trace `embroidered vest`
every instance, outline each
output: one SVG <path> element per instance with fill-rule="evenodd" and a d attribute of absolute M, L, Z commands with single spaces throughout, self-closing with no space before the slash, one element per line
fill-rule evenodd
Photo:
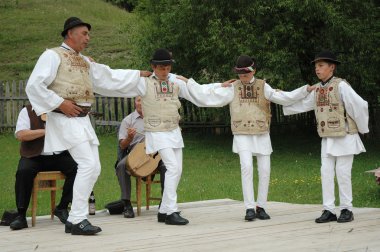
<path fill-rule="evenodd" d="M 23 157 L 29 158 L 39 156 L 43 150 L 45 137 L 44 136 L 30 141 L 22 141 L 20 145 L 20 155 Z M 35 112 L 32 109 L 31 105 L 27 105 L 26 107 L 30 121 L 31 130 L 40 129 L 44 129 L 45 127 L 44 123 L 41 119 L 41 117 L 37 116 Z"/>
<path fill-rule="evenodd" d="M 179 86 L 171 81 L 159 81 L 154 76 L 144 78 L 146 79 L 147 89 L 145 96 L 142 97 L 142 106 L 144 117 L 144 125 L 145 131 L 152 131 L 156 132 L 161 131 L 169 131 L 174 129 L 178 127 L 179 125 L 180 116 L 178 110 L 182 106 L 178 98 L 179 90 Z"/>
<path fill-rule="evenodd" d="M 358 132 L 356 124 L 352 118 L 347 114 L 345 110 L 344 105 L 340 98 L 339 85 L 340 81 L 346 81 L 339 78 L 333 77 L 328 84 L 322 87 L 321 83 L 316 84 L 318 85 L 315 91 L 315 112 L 317 123 L 317 127 L 318 133 L 320 137 L 337 137 L 344 136 L 348 133 L 349 134 L 353 134 Z"/>
<path fill-rule="evenodd" d="M 265 81 L 260 79 L 255 79 L 252 84 L 244 84 L 239 80 L 233 83 L 234 89 L 234 96 L 233 100 L 230 104 L 231 128 L 233 134 L 261 134 L 269 132 L 271 116 L 270 101 L 265 98 L 264 89 Z"/>
<path fill-rule="evenodd" d="M 56 78 L 48 88 L 53 91 L 62 98 L 74 101 L 76 103 L 94 103 L 94 97 L 92 85 L 90 80 L 89 71 L 89 65 L 80 55 L 73 51 L 64 49 L 60 47 L 51 49 L 54 51 L 60 56 L 61 61 L 60 65 L 58 69 Z"/>

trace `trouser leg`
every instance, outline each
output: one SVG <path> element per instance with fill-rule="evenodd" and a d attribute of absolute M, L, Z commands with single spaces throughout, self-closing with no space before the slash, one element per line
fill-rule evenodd
<path fill-rule="evenodd" d="M 182 171 L 182 148 L 173 149 L 171 148 L 166 148 L 158 151 L 166 167 L 166 168 L 163 197 L 162 198 L 162 202 L 159 211 L 161 213 L 165 213 L 169 215 L 173 213 L 178 211 L 177 198 L 177 193 L 176 191 L 181 177 Z"/>
<path fill-rule="evenodd" d="M 335 170 L 335 166 L 336 158 L 331 156 L 326 156 L 328 157 L 322 157 L 321 159 L 322 163 L 321 168 L 322 192 L 323 198 L 323 207 L 324 209 L 334 213 L 335 211 L 335 203 L 334 184 Z"/>
<path fill-rule="evenodd" d="M 268 155 L 258 155 L 257 158 L 258 169 L 259 181 L 258 189 L 257 202 L 257 206 L 264 208 L 266 207 L 270 178 L 270 156 Z"/>
<path fill-rule="evenodd" d="M 62 172 L 66 177 L 63 187 L 62 195 L 61 198 L 60 202 L 57 206 L 57 208 L 62 209 L 67 209 L 69 204 L 72 202 L 73 194 L 73 187 L 77 171 L 77 164 L 67 151 L 64 152 L 58 155 L 50 156 L 49 159 L 52 159 L 52 164 L 47 165 L 51 169 L 58 170 Z"/>
<path fill-rule="evenodd" d="M 352 212 L 352 199 L 353 201 L 352 194 L 351 174 L 353 159 L 354 155 L 346 155 L 348 156 L 343 156 L 337 157 L 336 166 L 336 171 L 337 179 L 339 187 L 340 207 L 341 211 L 343 209 L 348 209 Z"/>
<path fill-rule="evenodd" d="M 39 163 L 33 158 L 27 158 L 21 157 L 19 161 L 18 168 L 16 173 L 15 190 L 16 205 L 18 209 L 18 213 L 25 216 L 28 208 L 33 187 L 33 182 L 35 177 L 40 170 Z"/>
<path fill-rule="evenodd" d="M 116 167 L 116 171 L 115 169 L 116 175 L 117 175 L 121 193 L 121 199 L 124 200 L 130 200 L 131 196 L 131 178 L 129 174 L 127 173 L 126 168 L 126 162 L 127 156 L 120 160 Z"/>
<path fill-rule="evenodd" d="M 241 169 L 241 175 L 242 187 L 244 202 L 246 209 L 255 208 L 254 194 L 253 181 L 253 162 L 252 153 L 249 151 L 241 151 L 239 153 Z"/>
<path fill-rule="evenodd" d="M 77 175 L 76 176 L 73 189 L 73 200 L 69 216 L 68 221 L 74 224 L 76 224 L 87 218 L 88 210 L 88 199 L 95 183 L 99 175 L 101 170 L 98 150 L 98 146 L 91 144 L 88 142 L 84 142 L 68 150 L 71 155 L 78 165 Z"/>

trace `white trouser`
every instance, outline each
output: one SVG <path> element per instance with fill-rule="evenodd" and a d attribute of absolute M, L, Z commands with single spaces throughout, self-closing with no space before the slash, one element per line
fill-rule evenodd
<path fill-rule="evenodd" d="M 248 151 L 241 151 L 239 153 L 241 169 L 241 174 L 243 194 L 244 202 L 246 209 L 255 208 L 254 192 L 253 181 L 253 161 L 252 152 Z M 257 201 L 257 206 L 264 208 L 266 207 L 267 199 L 270 177 L 270 155 L 256 155 L 257 161 L 259 180 L 258 192 Z"/>
<path fill-rule="evenodd" d="M 100 173 L 101 167 L 99 157 L 98 149 L 98 145 L 94 145 L 87 141 L 86 141 L 68 150 L 71 155 L 75 161 L 78 165 L 78 168 L 73 188 L 73 198 L 71 208 L 69 215 L 68 221 L 74 224 L 76 224 L 87 218 L 88 210 L 88 200 L 94 185 Z"/>
<path fill-rule="evenodd" d="M 335 211 L 335 196 L 334 189 L 335 185 L 334 178 L 336 169 L 336 173 L 339 189 L 340 209 L 347 209 L 352 210 L 352 193 L 351 176 L 351 172 L 353 160 L 353 155 L 341 156 L 335 157 L 330 155 L 327 157 L 322 157 L 321 159 L 322 163 L 321 170 L 322 187 L 323 199 L 323 206 L 325 210 L 328 210 L 334 213 Z"/>
<path fill-rule="evenodd" d="M 161 213 L 165 213 L 168 215 L 178 211 L 177 198 L 177 188 L 181 177 L 182 171 L 182 148 L 166 148 L 164 149 L 158 150 L 162 160 L 166 167 L 165 179 L 164 186 L 164 190 L 161 205 L 159 211 Z"/>

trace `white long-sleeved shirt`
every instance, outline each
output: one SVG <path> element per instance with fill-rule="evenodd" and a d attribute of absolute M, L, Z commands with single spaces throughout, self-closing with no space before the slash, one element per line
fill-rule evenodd
<path fill-rule="evenodd" d="M 273 150 L 271 145 L 270 134 L 269 133 L 252 135 L 235 134 L 233 140 L 233 145 L 232 149 L 234 153 L 238 153 L 241 151 L 249 151 L 253 153 L 253 155 L 270 155 Z M 212 84 L 200 85 L 192 79 L 189 79 L 188 86 L 192 93 L 198 90 L 197 94 L 199 99 L 201 93 L 204 99 L 215 96 L 215 94 L 218 94 L 220 105 L 221 106 L 231 103 L 234 97 L 234 86 L 221 88 L 221 84 Z M 308 94 L 306 85 L 290 92 L 281 91 L 271 88 L 269 84 L 265 83 L 264 88 L 264 95 L 267 100 L 282 105 L 290 105 L 306 97 Z M 251 81 L 251 83 L 255 80 L 254 76 Z"/>
<path fill-rule="evenodd" d="M 368 103 L 359 96 L 345 81 L 340 81 L 339 86 L 340 98 L 344 105 L 346 112 L 355 122 L 358 128 L 358 131 L 363 134 L 369 132 L 368 123 L 369 119 L 368 108 Z M 346 136 L 340 137 L 326 137 L 322 138 L 321 155 L 323 157 L 327 157 L 328 155 L 335 156 L 343 156 L 347 155 L 358 154 L 365 151 L 364 146 L 358 134 L 347 134 Z M 315 110 L 316 103 L 315 98 L 315 91 L 312 91 L 306 98 L 298 102 L 288 106 L 284 106 L 283 109 L 285 115 L 289 115 Z"/>
<path fill-rule="evenodd" d="M 47 113 L 45 142 L 44 151 L 49 152 L 65 150 L 89 140 L 93 144 L 99 145 L 98 140 L 88 116 L 84 117 L 75 117 L 69 118 L 62 114 L 51 112 L 59 106 L 65 100 L 47 87 L 53 82 L 56 77 L 58 68 L 61 62 L 59 55 L 52 50 L 47 49 L 39 58 L 29 79 L 26 88 L 26 92 L 34 110 L 39 115 Z M 140 71 L 136 70 L 114 70 L 105 65 L 92 62 L 86 57 L 81 55 L 90 65 L 90 78 L 94 92 L 107 96 L 123 97 L 127 95 L 138 83 L 140 79 Z M 73 50 L 66 44 L 64 43 L 60 46 Z"/>
<path fill-rule="evenodd" d="M 226 99 L 227 93 L 223 92 L 217 92 L 219 91 L 217 87 L 220 86 L 220 83 L 210 84 L 210 90 L 217 90 L 217 91 L 207 95 L 204 93 L 202 88 L 195 88 L 189 89 L 187 84 L 181 80 L 177 79 L 175 74 L 169 74 L 169 80 L 176 83 L 179 87 L 179 97 L 183 98 L 193 103 L 198 106 L 207 107 L 219 107 L 221 102 Z M 183 140 L 180 129 L 179 127 L 175 129 L 170 131 L 157 132 L 153 132 L 145 131 L 146 153 L 153 153 L 161 149 L 168 148 L 183 148 L 184 146 Z M 145 79 L 141 78 L 139 83 L 134 90 L 131 90 L 126 97 L 145 96 L 147 89 L 147 84 Z M 220 91 L 224 91 L 221 88 Z"/>

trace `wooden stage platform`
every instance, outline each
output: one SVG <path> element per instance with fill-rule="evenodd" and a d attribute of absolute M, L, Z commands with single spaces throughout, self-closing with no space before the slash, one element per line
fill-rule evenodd
<path fill-rule="evenodd" d="M 104 231 L 94 236 L 75 236 L 64 233 L 64 226 L 56 217 L 52 222 L 48 216 L 39 216 L 35 227 L 31 228 L 31 220 L 28 219 L 29 228 L 17 231 L 11 231 L 9 227 L 0 226 L 0 251 L 50 251 L 77 251 L 81 252 L 90 251 L 172 251 L 288 251 L 294 252 L 303 251 L 367 251 L 380 251 L 380 208 L 354 208 L 355 221 L 348 223 L 342 223 L 332 222 L 324 224 L 316 224 L 313 220 L 321 214 L 321 205 L 307 205 L 272 202 L 268 203 L 267 211 L 272 220 L 258 220 L 247 222 L 243 220 L 245 210 L 242 202 L 228 199 L 182 203 L 180 207 L 183 216 L 189 219 L 190 224 L 183 226 L 172 226 L 156 222 L 157 206 L 153 206 L 149 211 L 143 210 L 142 215 L 132 219 L 127 219 L 120 215 L 110 215 L 105 211 L 98 211 L 95 216 L 90 216 L 90 221 L 95 225 L 99 225 Z"/>

